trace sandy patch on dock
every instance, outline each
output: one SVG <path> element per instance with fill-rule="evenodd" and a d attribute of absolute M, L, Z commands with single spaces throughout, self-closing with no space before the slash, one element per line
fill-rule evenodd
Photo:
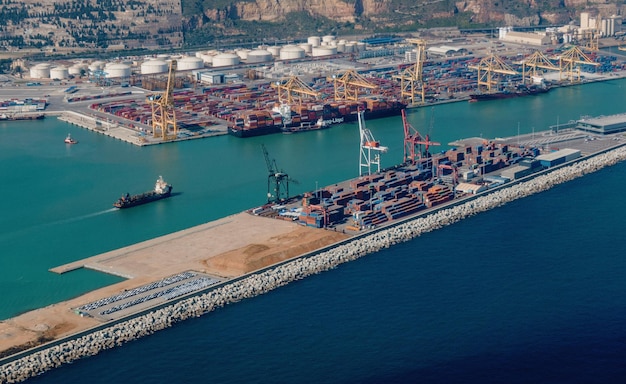
<path fill-rule="evenodd" d="M 193 270 L 222 277 L 235 277 L 334 243 L 346 238 L 345 234 L 319 229 L 304 227 L 291 222 L 271 219 L 240 213 L 198 226 L 51 269 L 59 273 L 84 266 L 128 277 L 125 281 L 90 292 L 73 299 L 28 312 L 7 320 L 0 322 L 0 357 L 17 348 L 31 347 L 46 341 L 71 334 L 101 324 L 97 319 L 77 316 L 71 309 L 87 303 L 188 270 Z"/>

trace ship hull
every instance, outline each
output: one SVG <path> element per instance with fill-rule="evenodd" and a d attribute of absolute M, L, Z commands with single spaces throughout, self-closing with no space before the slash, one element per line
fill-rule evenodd
<path fill-rule="evenodd" d="M 0 121 L 8 121 L 29 120 L 37 120 L 44 119 L 46 115 L 40 114 L 36 114 L 38 115 L 14 115 L 10 116 L 4 115 L 0 115 Z"/>
<path fill-rule="evenodd" d="M 268 126 L 256 128 L 234 127 L 230 126 L 228 128 L 228 133 L 234 136 L 241 138 L 253 137 L 281 132 L 280 127 L 276 126 Z"/>
<path fill-rule="evenodd" d="M 168 186 L 167 190 L 162 193 L 158 193 L 154 191 L 147 192 L 142 194 L 130 196 L 130 197 L 123 200 L 120 199 L 113 204 L 116 207 L 121 209 L 134 207 L 167 198 L 171 196 L 172 187 Z"/>
<path fill-rule="evenodd" d="M 357 112 L 341 113 L 338 108 L 327 108 L 318 115 L 309 117 L 309 121 L 315 121 L 322 120 L 321 126 L 316 124 L 310 124 L 296 120 L 296 121 L 286 125 L 278 125 L 280 124 L 261 126 L 252 128 L 237 126 L 229 126 L 228 133 L 234 136 L 241 138 L 252 137 L 282 132 L 285 133 L 293 133 L 324 129 L 328 128 L 334 125 L 350 122 L 355 122 L 359 119 Z M 402 110 L 406 108 L 405 104 L 397 102 L 391 106 L 374 110 L 365 109 L 365 119 L 374 119 L 401 115 Z"/>
<path fill-rule="evenodd" d="M 508 92 L 499 92 L 479 94 L 470 94 L 470 102 L 494 100 L 513 98 L 528 96 L 532 96 L 541 94 L 549 92 L 550 88 L 535 88 L 531 89 L 523 90 Z"/>

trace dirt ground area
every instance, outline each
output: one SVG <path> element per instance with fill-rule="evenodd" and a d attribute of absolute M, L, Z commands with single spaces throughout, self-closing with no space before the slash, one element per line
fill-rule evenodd
<path fill-rule="evenodd" d="M 24 349 L 101 324 L 97 319 L 77 316 L 72 309 L 87 303 L 185 271 L 193 270 L 225 278 L 232 278 L 343 240 L 348 236 L 337 232 L 300 226 L 295 223 L 258 217 L 244 212 L 222 219 L 55 268 L 50 271 L 61 273 L 85 266 L 107 272 L 129 277 L 128 280 L 87 293 L 76 298 L 24 313 L 13 318 L 0 322 L 0 357 Z"/>

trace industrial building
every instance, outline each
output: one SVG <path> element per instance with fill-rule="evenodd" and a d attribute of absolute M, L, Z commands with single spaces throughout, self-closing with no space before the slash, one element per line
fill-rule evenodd
<path fill-rule="evenodd" d="M 622 114 L 619 114 L 607 116 L 602 116 L 590 118 L 584 118 L 576 121 L 576 128 L 585 131 L 600 134 L 611 134 L 626 131 L 626 113 Z"/>
<path fill-rule="evenodd" d="M 537 156 L 536 159 L 540 162 L 542 166 L 547 168 L 556 166 L 578 158 L 582 155 L 580 150 L 572 149 L 566 148 L 568 149 L 563 149 L 553 152 Z"/>
<path fill-rule="evenodd" d="M 544 33 L 530 33 L 513 31 L 511 27 L 499 28 L 499 40 L 506 42 L 513 43 L 522 44 L 533 45 L 537 46 L 548 45 L 552 43 L 551 37 Z"/>

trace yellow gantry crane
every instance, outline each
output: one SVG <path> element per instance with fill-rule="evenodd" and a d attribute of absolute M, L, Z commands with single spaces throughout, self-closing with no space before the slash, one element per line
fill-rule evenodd
<path fill-rule="evenodd" d="M 563 79 L 563 75 L 572 82 L 576 82 L 580 81 L 581 75 L 580 65 L 587 65 L 598 66 L 599 64 L 590 59 L 579 47 L 574 46 L 570 49 L 562 53 L 559 57 L 560 79 Z"/>
<path fill-rule="evenodd" d="M 481 86 L 486 87 L 486 91 L 492 91 L 500 82 L 502 75 L 518 75 L 518 72 L 505 63 L 501 58 L 493 54 L 491 54 L 484 58 L 476 65 L 469 66 L 469 68 L 477 70 L 478 74 L 478 90 L 481 91 Z"/>
<path fill-rule="evenodd" d="M 307 97 L 316 99 L 319 98 L 319 92 L 314 89 L 295 76 L 292 76 L 285 81 L 279 81 L 270 85 L 277 90 L 278 98 L 281 103 L 293 104 L 296 100 L 300 103 Z"/>
<path fill-rule="evenodd" d="M 408 67 L 398 75 L 394 77 L 400 80 L 401 86 L 401 97 L 409 100 L 411 104 L 418 104 L 418 96 L 423 104 L 425 101 L 425 85 L 423 81 L 423 68 L 426 57 L 426 41 L 421 39 L 406 39 L 407 42 L 416 44 L 416 62 L 412 65 Z"/>
<path fill-rule="evenodd" d="M 173 92 L 177 62 L 175 59 L 170 62 L 166 90 L 161 94 L 153 94 L 147 97 L 147 102 L 151 105 L 152 111 L 152 128 L 154 137 L 160 137 L 164 140 L 171 140 L 177 138 L 177 124 L 173 96 Z"/>
<path fill-rule="evenodd" d="M 559 67 L 552 63 L 552 61 L 540 51 L 535 51 L 532 55 L 522 61 L 522 71 L 523 81 L 533 82 L 532 81 L 531 77 L 538 75 L 537 68 L 545 69 L 555 71 L 560 71 Z"/>
<path fill-rule="evenodd" d="M 378 86 L 369 82 L 366 78 L 359 74 L 355 70 L 351 69 L 340 75 L 333 75 L 331 79 L 333 81 L 335 96 L 335 100 L 348 100 L 357 101 L 361 95 L 360 91 L 377 89 Z"/>

